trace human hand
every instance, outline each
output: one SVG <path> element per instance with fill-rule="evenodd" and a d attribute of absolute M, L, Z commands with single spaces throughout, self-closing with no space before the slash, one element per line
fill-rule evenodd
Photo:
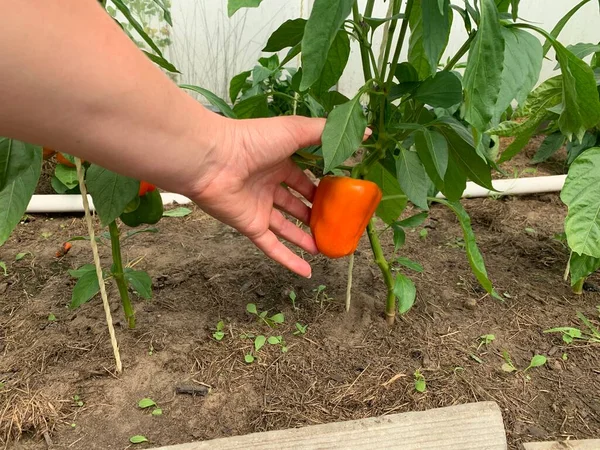
<path fill-rule="evenodd" d="M 318 253 L 314 238 L 309 234 L 284 217 L 282 210 L 308 226 L 310 218 L 310 208 L 281 184 L 287 185 L 312 203 L 316 187 L 306 175 L 290 158 L 295 151 L 301 148 L 320 143 L 325 123 L 325 119 L 312 119 L 296 116 L 289 116 L 265 119 L 229 120 L 223 121 L 223 129 L 219 130 L 213 150 L 209 152 L 203 162 L 202 175 L 193 188 L 190 197 L 207 213 L 245 235 L 269 257 L 303 277 L 311 277 L 311 268 L 309 264 L 280 241 L 278 236 L 312 254 Z"/>

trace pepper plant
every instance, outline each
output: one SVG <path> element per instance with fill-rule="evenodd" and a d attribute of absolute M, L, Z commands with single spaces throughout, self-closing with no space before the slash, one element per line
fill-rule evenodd
<path fill-rule="evenodd" d="M 117 286 L 129 328 L 135 327 L 135 313 L 130 299 L 129 288 L 145 299 L 152 296 L 152 281 L 146 272 L 134 269 L 132 265 L 123 264 L 121 249 L 121 231 L 118 224 L 118 219 L 127 226 L 138 229 L 127 232 L 125 238 L 144 231 L 157 230 L 137 228 L 144 224 L 156 224 L 163 215 L 163 206 L 160 193 L 150 184 L 119 175 L 94 164 L 84 163 L 82 167 L 87 191 L 91 196 L 102 226 L 108 227 L 108 231 L 96 240 L 101 242 L 105 239 L 110 241 L 112 260 L 111 268 L 105 270 L 106 278 L 113 278 Z M 69 155 L 10 139 L 0 138 L 0 246 L 4 243 L 13 229 L 20 221 L 34 192 L 40 176 L 43 159 L 57 158 L 57 163 L 51 183 L 57 193 L 75 194 L 80 192 L 74 158 Z M 101 4 L 114 16 L 116 8 L 125 19 L 124 24 L 116 21 L 134 41 L 133 30 L 151 51 L 141 50 L 156 64 L 171 73 L 178 73 L 176 68 L 165 59 L 159 47 L 147 33 L 125 1 L 121 0 L 101 0 Z M 72 293 L 71 308 L 75 308 L 92 299 L 100 290 L 94 264 L 87 264 L 69 272 L 77 281 Z M 145 4 L 153 15 L 162 10 L 165 22 L 172 25 L 167 1 L 161 0 L 148 0 L 134 5 Z"/>
<path fill-rule="evenodd" d="M 299 165 L 310 168 L 319 176 L 333 174 L 375 182 L 384 194 L 375 214 L 387 225 L 382 231 L 376 229 L 374 219 L 366 226 L 375 261 L 381 271 L 386 287 L 386 315 L 388 323 L 393 324 L 396 311 L 403 313 L 410 309 L 415 299 L 415 286 L 411 279 L 396 270 L 398 254 L 385 255 L 379 239 L 385 234 L 392 234 L 397 252 L 404 241 L 406 221 L 399 220 L 409 200 L 418 209 L 427 212 L 434 201 L 450 208 L 456 215 L 463 230 L 466 254 L 476 278 L 490 295 L 499 298 L 489 279 L 466 212 L 459 201 L 469 180 L 493 191 L 491 172 L 498 169 L 496 155 L 498 124 L 511 116 L 513 103 L 523 106 L 529 94 L 537 84 L 544 54 L 553 46 L 562 71 L 567 73 L 557 88 L 565 92 L 566 100 L 562 105 L 561 122 L 571 135 L 594 120 L 595 114 L 587 114 L 590 101 L 583 96 L 595 82 L 592 71 L 580 70 L 581 60 L 577 54 L 561 45 L 554 35 L 519 19 L 519 0 L 468 0 L 459 5 L 449 0 L 388 0 L 388 14 L 384 17 L 373 17 L 375 0 L 367 0 L 362 10 L 356 0 L 315 0 L 309 17 L 285 21 L 270 37 L 263 51 L 272 55 L 261 59 L 258 66 L 232 78 L 230 91 L 233 108 L 222 111 L 231 117 L 251 118 L 293 113 L 327 118 L 322 145 L 301 150 L 294 156 Z M 337 91 L 337 84 L 346 67 L 353 44 L 360 53 L 364 83 L 350 98 Z M 462 20 L 468 37 L 456 53 L 443 60 L 453 20 Z M 298 54 L 302 64 L 293 71 L 286 94 L 283 98 L 268 80 L 279 75 Z M 258 7 L 262 0 L 228 0 L 229 16 L 244 7 Z M 382 34 L 383 42 L 379 55 L 374 51 L 374 35 Z M 372 129 L 372 135 L 363 143 L 365 127 Z M 287 108 L 273 107 L 283 99 L 289 103 Z M 545 47 L 533 33 L 537 33 L 547 40 Z M 407 49 L 407 61 L 399 60 L 403 49 Z M 280 52 L 285 55 L 278 65 L 275 55 Z M 413 220 L 423 220 L 419 212 Z"/>
<path fill-rule="evenodd" d="M 532 160 L 533 164 L 545 161 L 566 144 L 568 173 L 560 198 L 569 207 L 565 223 L 565 235 L 571 251 L 565 278 L 570 277 L 572 290 L 581 295 L 585 279 L 600 268 L 600 167 L 600 43 L 581 42 L 564 47 L 555 40 L 567 23 L 589 0 L 583 0 L 570 10 L 549 33 L 529 25 L 522 25 L 538 32 L 547 39 L 544 48 L 544 55 L 554 46 L 557 62 L 555 70 L 561 69 L 561 73 L 548 79 L 529 94 L 523 104 L 513 115 L 513 120 L 504 121 L 489 132 L 503 136 L 510 136 L 515 138 L 499 158 L 499 162 L 508 160 L 520 152 L 534 134 L 542 134 L 546 136 Z"/>

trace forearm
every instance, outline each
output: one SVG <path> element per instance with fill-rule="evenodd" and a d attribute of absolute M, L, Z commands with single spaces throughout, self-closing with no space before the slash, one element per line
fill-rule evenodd
<path fill-rule="evenodd" d="M 193 186 L 181 186 L 182 180 L 188 183 L 200 174 L 204 158 L 220 138 L 226 120 L 207 110 L 180 89 L 144 56 L 94 0 L 0 0 L 0 8 L 3 14 L 3 25 L 0 29 L 0 134 L 69 153 L 129 176 L 150 181 L 165 189 L 184 193 Z"/>

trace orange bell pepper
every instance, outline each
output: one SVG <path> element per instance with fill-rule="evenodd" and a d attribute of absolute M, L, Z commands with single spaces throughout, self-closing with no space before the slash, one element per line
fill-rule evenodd
<path fill-rule="evenodd" d="M 310 222 L 310 227 L 318 248 L 321 253 L 331 258 L 339 258 L 352 254 L 357 248 L 359 241 L 382 198 L 382 193 L 378 185 L 369 181 L 337 176 L 326 176 L 319 182 L 312 207 Z"/>

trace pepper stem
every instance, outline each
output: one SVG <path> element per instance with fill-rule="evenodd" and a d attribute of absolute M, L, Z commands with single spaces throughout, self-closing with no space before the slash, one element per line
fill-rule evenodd
<path fill-rule="evenodd" d="M 390 267 L 384 255 L 375 227 L 375 219 L 371 219 L 367 227 L 368 236 L 375 259 L 376 263 L 379 267 L 383 276 L 385 284 L 387 288 L 386 309 L 385 308 L 386 321 L 388 325 L 392 326 L 395 323 L 396 299 L 394 292 L 394 282 Z"/>
<path fill-rule="evenodd" d="M 112 221 L 109 225 L 113 263 L 113 269 L 112 274 L 117 284 L 125 316 L 128 322 L 129 328 L 134 329 L 136 324 L 135 315 L 130 299 L 127 287 L 127 283 L 124 276 L 120 243 L 120 233 L 117 225 L 115 221 Z"/>

